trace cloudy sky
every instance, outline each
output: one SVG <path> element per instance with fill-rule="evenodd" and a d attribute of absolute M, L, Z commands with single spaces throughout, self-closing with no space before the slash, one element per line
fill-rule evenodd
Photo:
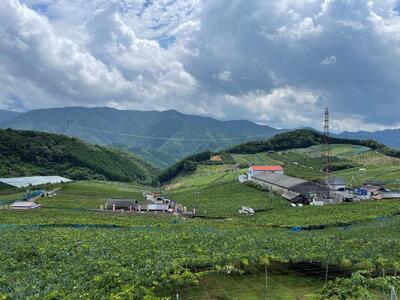
<path fill-rule="evenodd" d="M 400 127 L 400 2 L 395 0 L 140 0 L 0 0 L 0 109 L 24 111 L 38 108 L 72 106 L 107 106 L 123 109 L 157 110 L 176 109 L 182 112 L 212 116 L 221 119 L 245 119 L 282 128 L 309 126 L 321 128 L 322 113 L 327 104 L 331 108 L 335 130 L 374 130 Z"/>

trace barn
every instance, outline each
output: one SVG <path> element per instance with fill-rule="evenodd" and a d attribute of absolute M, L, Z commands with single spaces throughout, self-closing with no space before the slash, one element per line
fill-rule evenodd
<path fill-rule="evenodd" d="M 247 174 L 249 180 L 251 180 L 252 177 L 265 172 L 274 174 L 279 175 L 284 175 L 284 170 L 282 166 L 278 165 L 262 165 L 264 166 L 258 165 L 254 165 L 250 167 L 249 168 Z"/>
<path fill-rule="evenodd" d="M 301 203 L 310 202 L 313 197 L 314 196 L 322 193 L 326 193 L 328 189 L 323 185 L 313 182 L 298 178 L 285 175 L 278 175 L 273 173 L 267 172 L 263 172 L 253 176 L 252 181 L 283 196 L 290 201 Z"/>

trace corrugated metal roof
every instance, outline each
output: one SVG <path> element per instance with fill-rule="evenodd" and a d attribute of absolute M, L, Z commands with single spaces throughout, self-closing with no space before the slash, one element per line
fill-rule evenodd
<path fill-rule="evenodd" d="M 41 206 L 38 203 L 26 201 L 16 201 L 18 202 L 14 202 L 11 206 L 11 208 L 25 208 L 27 209 L 32 208 L 36 208 Z"/>
<path fill-rule="evenodd" d="M 148 210 L 153 210 L 153 211 L 155 210 L 160 211 L 167 210 L 169 209 L 169 205 L 167 204 L 148 204 L 147 207 Z"/>
<path fill-rule="evenodd" d="M 291 191 L 287 191 L 289 192 L 285 192 L 283 195 L 282 193 L 282 197 L 288 200 L 292 200 L 301 195 L 299 194 Z"/>
<path fill-rule="evenodd" d="M 60 176 L 31 176 L 33 177 L 29 177 L 7 178 L 0 178 L 0 182 L 19 188 L 27 187 L 32 186 L 48 184 L 54 184 L 58 183 L 71 182 L 71 180 Z"/>
<path fill-rule="evenodd" d="M 308 181 L 294 177 L 289 176 L 285 175 L 279 175 L 268 172 L 263 172 L 261 173 L 253 176 L 253 178 L 276 185 L 289 189 L 295 186 L 306 183 L 310 183 Z"/>
<path fill-rule="evenodd" d="M 254 171 L 283 171 L 283 167 L 279 165 L 265 165 L 263 166 L 257 165 L 253 166 L 251 166 L 250 169 L 252 169 Z"/>

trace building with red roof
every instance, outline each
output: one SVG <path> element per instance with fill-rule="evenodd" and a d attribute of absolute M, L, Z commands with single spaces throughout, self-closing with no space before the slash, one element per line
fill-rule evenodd
<path fill-rule="evenodd" d="M 280 165 L 252 165 L 248 170 L 248 178 L 250 181 L 252 177 L 261 173 L 265 172 L 272 173 L 278 175 L 284 175 L 284 168 Z"/>

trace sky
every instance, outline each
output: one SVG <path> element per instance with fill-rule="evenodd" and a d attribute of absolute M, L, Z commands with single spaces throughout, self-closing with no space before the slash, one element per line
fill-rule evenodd
<path fill-rule="evenodd" d="M 321 130 L 324 109 L 330 107 L 333 131 L 381 130 L 388 128 L 400 128 L 400 2 L 395 0 L 147 0 L 0 0 L 0 109 L 23 111 L 43 108 L 73 106 L 106 106 L 121 109 L 160 110 L 174 109 L 186 113 L 211 116 L 222 120 L 243 119 L 280 128 L 313 127 Z"/>

